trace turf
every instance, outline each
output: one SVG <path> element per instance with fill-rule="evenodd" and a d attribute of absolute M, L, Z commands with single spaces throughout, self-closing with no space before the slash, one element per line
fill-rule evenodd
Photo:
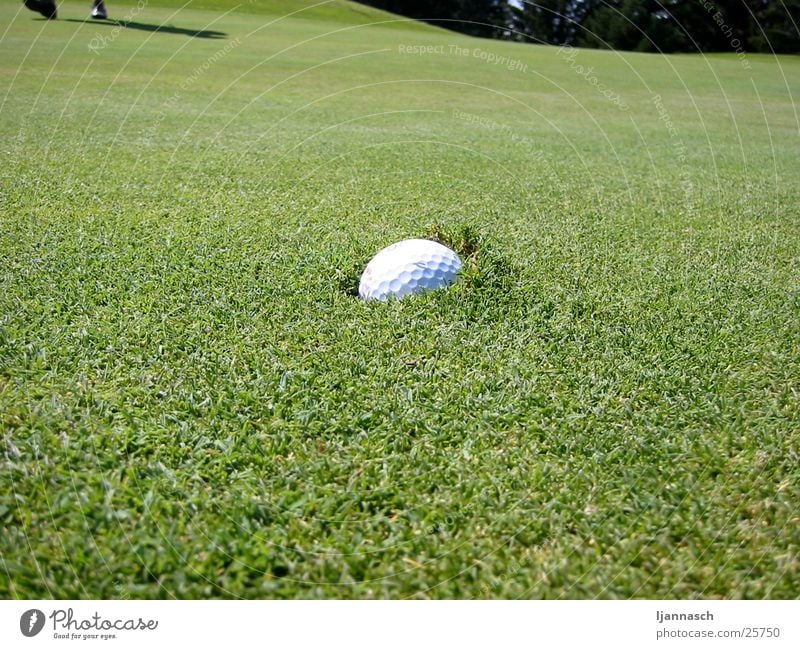
<path fill-rule="evenodd" d="M 62 3 L 57 22 L 44 21 L 10 0 L 0 2 L 0 184 L 0 596 L 15 598 L 263 597 L 528 598 L 794 598 L 800 596 L 800 178 L 797 173 L 799 59 L 790 57 L 668 56 L 580 51 L 476 40 L 343 2 L 196 2 L 109 3 L 110 14 L 128 26 L 87 21 L 88 3 Z M 397 239 L 433 235 L 458 248 L 468 263 L 463 281 L 452 289 L 387 304 L 363 303 L 353 295 L 360 269 L 376 251 Z M 442 46 L 416 55 L 410 46 Z M 480 53 L 508 58 L 497 65 Z"/>

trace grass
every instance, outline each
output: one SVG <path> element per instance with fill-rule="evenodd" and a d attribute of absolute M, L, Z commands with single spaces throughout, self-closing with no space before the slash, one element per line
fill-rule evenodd
<path fill-rule="evenodd" d="M 796 173 L 798 58 L 669 56 L 580 51 L 482 41 L 400 20 L 348 3 L 261 2 L 237 7 L 227 0 L 109 5 L 129 27 L 87 22 L 87 3 L 64 2 L 57 22 L 43 22 L 12 0 L 0 3 L 0 148 L 0 578 L 0 597 L 249 597 L 796 598 L 800 593 L 800 394 L 800 179 Z M 400 302 L 365 304 L 352 295 L 360 268 L 380 247 L 412 235 L 437 237 L 467 253 L 467 273 L 456 287 Z M 441 45 L 440 53 L 408 54 L 414 45 Z M 491 64 L 480 52 L 506 57 L 505 65 Z"/>

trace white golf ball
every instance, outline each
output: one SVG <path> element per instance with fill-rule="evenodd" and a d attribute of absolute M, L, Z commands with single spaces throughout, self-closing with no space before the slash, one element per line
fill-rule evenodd
<path fill-rule="evenodd" d="M 361 277 L 359 288 L 359 294 L 362 299 L 386 300 L 391 296 L 402 298 L 410 294 L 445 287 L 455 282 L 462 265 L 461 261 L 456 253 L 447 247 L 434 241 L 422 239 L 407 239 L 391 245 L 380 251 L 368 264 Z"/>

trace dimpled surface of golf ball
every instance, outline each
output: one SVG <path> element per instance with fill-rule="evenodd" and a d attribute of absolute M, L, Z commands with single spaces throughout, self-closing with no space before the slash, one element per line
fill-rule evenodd
<path fill-rule="evenodd" d="M 455 282 L 462 265 L 458 255 L 446 246 L 434 241 L 422 239 L 407 239 L 391 245 L 380 251 L 368 264 L 361 277 L 359 288 L 360 298 L 367 300 L 386 300 L 390 297 L 402 298 L 411 294 L 445 287 Z"/>

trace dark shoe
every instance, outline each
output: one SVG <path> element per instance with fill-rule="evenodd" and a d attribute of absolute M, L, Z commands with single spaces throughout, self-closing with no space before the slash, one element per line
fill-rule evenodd
<path fill-rule="evenodd" d="M 29 9 L 40 14 L 48 19 L 57 19 L 57 8 L 55 2 L 52 0 L 24 0 L 24 5 Z"/>
<path fill-rule="evenodd" d="M 108 18 L 106 9 L 102 0 L 94 0 L 91 13 L 92 18 L 97 19 L 103 20 Z"/>

